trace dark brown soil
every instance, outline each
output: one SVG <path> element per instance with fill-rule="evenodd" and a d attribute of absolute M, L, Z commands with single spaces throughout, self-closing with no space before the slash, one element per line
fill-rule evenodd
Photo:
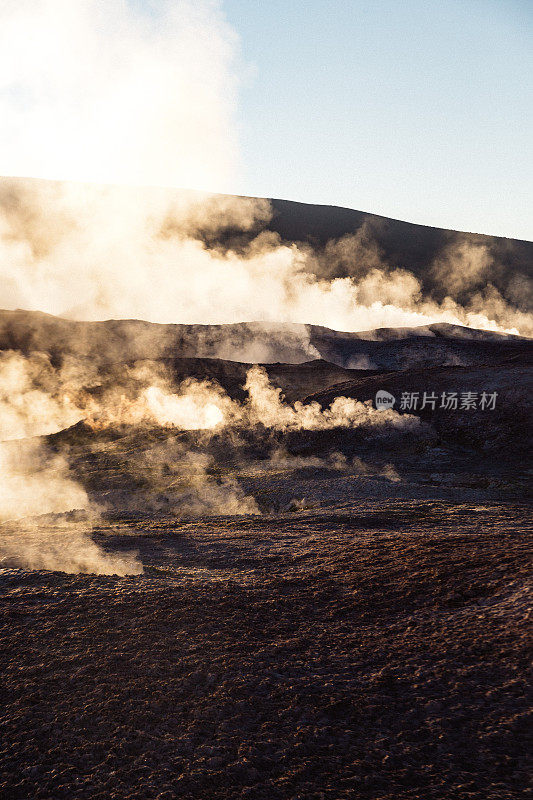
<path fill-rule="evenodd" d="M 102 526 L 97 540 L 111 551 L 140 549 L 145 575 L 123 578 L 5 570 L 0 574 L 0 667 L 2 678 L 0 785 L 1 798 L 184 799 L 219 800 L 223 798 L 415 800 L 514 800 L 528 795 L 527 671 L 530 659 L 527 585 L 530 550 L 527 508 L 518 504 L 402 501 L 353 503 L 351 507 L 273 516 L 188 521 L 128 519 L 126 534 Z"/>

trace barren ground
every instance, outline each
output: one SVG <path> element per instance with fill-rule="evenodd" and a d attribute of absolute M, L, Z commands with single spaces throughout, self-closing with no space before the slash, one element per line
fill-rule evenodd
<path fill-rule="evenodd" d="M 138 515 L 103 523 L 95 537 L 109 551 L 138 549 L 145 568 L 144 575 L 121 578 L 4 569 L 0 574 L 0 618 L 2 694 L 0 795 L 6 798 L 112 798 L 217 800 L 236 798 L 336 800 L 343 798 L 445 800 L 469 798 L 510 800 L 530 796 L 527 782 L 528 556 L 528 507 L 516 501 L 429 499 L 346 499 L 328 507 L 254 517 L 206 518 L 189 522 Z"/>
<path fill-rule="evenodd" d="M 404 392 L 498 391 L 496 410 L 421 413 L 423 424 L 404 418 L 396 425 L 367 424 L 319 429 L 226 428 L 204 432 L 119 424 L 100 427 L 83 422 L 41 439 L 44 455 L 37 466 L 45 475 L 61 459 L 101 513 L 92 537 L 114 557 L 137 549 L 145 572 L 124 577 L 20 569 L 36 564 L 0 555 L 0 800 L 358 800 L 514 800 L 531 796 L 528 781 L 528 670 L 531 659 L 531 506 L 526 502 L 530 485 L 530 344 L 438 327 L 431 335 L 382 331 L 368 338 L 309 328 L 315 346 L 336 363 L 267 364 L 269 376 L 295 401 L 311 396 L 324 407 L 341 396 L 367 401 L 384 387 L 399 399 Z M 213 359 L 220 332 L 201 329 L 188 341 L 182 326 L 153 326 L 136 320 L 80 324 L 25 312 L 0 313 L 0 346 L 28 353 L 38 349 L 61 365 L 60 352 L 95 361 L 101 378 L 87 389 L 96 400 L 109 388 L 140 391 L 127 364 L 138 359 L 160 359 L 177 386 L 185 375 L 218 381 L 231 398 L 243 401 L 247 364 Z M 72 546 L 61 514 L 38 518 L 35 530 L 60 554 Z M 239 355 L 265 336 L 263 325 L 233 325 L 225 337 Z M 303 360 L 301 330 L 279 357 Z M 365 356 L 390 372 L 346 370 Z M 21 532 L 11 515 L 0 533 L 9 546 Z M 89 523 L 67 511 L 71 530 Z"/>

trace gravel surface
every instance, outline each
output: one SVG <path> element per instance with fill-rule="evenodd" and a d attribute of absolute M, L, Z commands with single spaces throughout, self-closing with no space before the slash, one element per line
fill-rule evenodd
<path fill-rule="evenodd" d="M 103 523 L 94 538 L 110 552 L 138 549 L 145 569 L 142 575 L 121 578 L 6 569 L 0 572 L 1 616 L 0 794 L 1 798 L 188 799 L 340 800 L 344 798 L 444 800 L 527 797 L 527 673 L 531 652 L 528 636 L 528 575 L 530 547 L 527 506 L 511 502 L 354 501 L 352 506 L 252 517 L 214 518 L 186 522 L 133 516 L 118 523 Z"/>

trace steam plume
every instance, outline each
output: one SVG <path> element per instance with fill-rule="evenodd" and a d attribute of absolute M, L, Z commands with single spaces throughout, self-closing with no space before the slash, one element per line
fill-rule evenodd
<path fill-rule="evenodd" d="M 322 325 L 347 332 L 382 327 L 413 326 L 442 321 L 526 334 L 533 333 L 532 316 L 516 309 L 491 286 L 460 304 L 445 295 L 468 290 L 483 278 L 490 255 L 481 247 L 470 251 L 461 245 L 441 256 L 431 268 L 445 298 L 441 304 L 427 300 L 409 266 L 391 271 L 364 225 L 358 233 L 329 243 L 323 253 L 286 245 L 263 229 L 271 212 L 267 201 L 73 184 L 3 181 L 0 185 L 0 275 L 2 307 L 33 309 L 81 319 L 138 318 L 159 322 L 221 323 L 251 320 Z M 109 0 L 3 0 L 0 29 L 0 173 L 133 185 L 188 186 L 211 191 L 221 188 L 238 173 L 236 127 L 234 123 L 238 67 L 236 38 L 215 0 L 160 0 L 144 4 Z M 217 240 L 235 231 L 249 234 L 222 249 Z M 515 295 L 522 295 L 524 286 L 516 286 Z M 327 278 L 340 273 L 350 277 Z"/>
<path fill-rule="evenodd" d="M 160 0 L 144 4 L 114 0 L 3 0 L 1 9 L 0 46 L 0 174 L 118 183 L 185 186 L 211 189 L 222 186 L 235 171 L 238 162 L 233 120 L 236 86 L 234 65 L 236 38 L 224 20 L 217 0 Z"/>
<path fill-rule="evenodd" d="M 6 181 L 0 183 L 0 275 L 3 307 L 39 310 L 80 319 L 135 318 L 153 321 L 210 324 L 255 320 L 268 323 L 283 322 L 321 325 L 346 332 L 385 327 L 413 327 L 439 321 L 528 335 L 533 332 L 532 316 L 511 306 L 490 284 L 461 305 L 447 296 L 441 304 L 424 297 L 419 283 L 408 268 L 393 270 L 378 261 L 378 253 L 371 248 L 370 262 L 365 261 L 360 240 L 356 238 L 352 253 L 349 237 L 329 245 L 319 264 L 313 250 L 284 244 L 273 234 L 263 230 L 271 212 L 268 202 L 250 199 L 83 185 Z M 447 262 L 434 267 L 441 280 L 449 280 L 451 289 L 456 289 L 466 256 L 463 250 L 459 255 L 450 252 Z M 322 279 L 324 258 L 352 259 L 353 277 Z M 222 249 L 215 242 L 234 229 L 247 234 L 247 240 Z M 473 255 L 478 275 L 485 257 Z"/>
<path fill-rule="evenodd" d="M 0 567 L 16 567 L 53 570 L 73 573 L 82 572 L 123 575 L 142 573 L 142 567 L 134 554 L 116 556 L 105 553 L 89 536 L 90 518 L 93 513 L 86 491 L 69 475 L 68 463 L 60 456 L 50 457 L 34 440 L 0 443 L 0 467 L 2 478 L 0 489 Z M 65 513 L 84 509 L 83 521 L 69 518 Z M 37 519 L 43 515 L 52 515 L 47 520 Z"/>

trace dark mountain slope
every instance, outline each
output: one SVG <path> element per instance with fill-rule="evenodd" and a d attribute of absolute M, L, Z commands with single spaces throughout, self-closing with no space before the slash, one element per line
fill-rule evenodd
<path fill-rule="evenodd" d="M 529 400 L 531 381 L 530 359 L 516 356 L 503 363 L 471 367 L 448 367 L 416 368 L 359 378 L 330 387 L 306 398 L 306 402 L 317 401 L 324 407 L 329 406 L 337 396 L 346 396 L 362 401 L 373 401 L 377 392 L 384 389 L 395 397 L 394 409 L 419 416 L 433 427 L 445 443 L 476 449 L 501 462 L 520 462 L 520 473 L 527 466 L 533 438 L 533 417 Z M 452 393 L 457 393 L 457 407 L 446 408 L 443 393 L 447 397 Z M 409 400 L 408 405 L 402 409 L 402 396 L 416 394 L 416 406 Z M 493 408 L 486 397 L 485 408 L 481 400 L 483 393 L 496 395 Z M 469 393 L 474 402 L 471 407 L 462 407 L 463 396 Z M 434 403 L 423 403 L 424 393 L 434 398 Z"/>
<path fill-rule="evenodd" d="M 273 216 L 268 228 L 279 234 L 285 242 L 303 241 L 320 250 L 328 241 L 364 231 L 366 243 L 377 245 L 384 263 L 392 268 L 403 268 L 413 272 L 421 283 L 424 293 L 439 301 L 449 294 L 459 302 L 465 302 L 472 293 L 491 283 L 507 298 L 525 311 L 531 310 L 533 303 L 533 242 L 430 227 L 388 218 L 351 209 L 332 206 L 315 205 L 272 199 Z M 454 289 L 450 286 L 445 287 L 430 266 L 452 246 L 487 247 L 491 264 L 467 287 Z M 329 262 L 326 268 L 328 277 L 345 277 L 354 273 L 346 263 Z"/>
<path fill-rule="evenodd" d="M 409 329 L 383 329 L 353 333 L 340 332 L 318 326 L 266 323 L 243 323 L 224 325 L 194 325 L 158 324 L 137 320 L 110 320 L 103 322 L 84 322 L 72 321 L 41 313 L 16 310 L 0 312 L 0 350 L 14 350 L 27 354 L 33 351 L 47 352 L 55 363 L 59 363 L 68 355 L 89 359 L 98 365 L 146 359 L 154 360 L 178 358 L 212 358 L 249 363 L 303 363 L 318 357 L 344 368 L 380 370 L 402 369 L 416 365 L 423 366 L 495 363 L 515 355 L 532 354 L 533 342 L 527 339 L 443 324 L 438 324 Z"/>
<path fill-rule="evenodd" d="M 244 254 L 250 241 L 263 231 L 275 232 L 286 243 L 303 243 L 315 251 L 304 267 L 311 273 L 323 278 L 353 277 L 359 279 L 376 266 L 385 270 L 399 268 L 412 272 L 420 282 L 423 296 L 439 301 L 448 295 L 461 304 L 467 304 L 476 293 L 492 285 L 511 306 L 528 313 L 533 307 L 533 242 L 425 226 L 342 207 L 309 204 L 278 199 L 270 199 L 270 217 L 265 199 L 218 195 L 207 196 L 193 191 L 142 189 L 131 187 L 131 193 L 141 204 L 150 197 L 163 196 L 180 207 L 191 202 L 191 214 L 168 218 L 161 232 L 163 239 L 176 233 L 201 240 L 207 249 L 231 249 Z M 51 238 L 61 236 L 62 227 L 73 223 L 65 218 L 61 202 L 63 183 L 24 178 L 0 178 L 0 217 L 6 225 L 1 235 L 8 240 L 24 242 L 33 254 L 43 254 L 50 244 L 49 235 L 54 226 L 59 226 Z M 118 206 L 130 196 L 124 188 L 114 187 L 118 193 Z M 254 205 L 259 208 L 254 224 Z M 355 237 L 352 243 L 344 241 L 346 237 Z"/>

